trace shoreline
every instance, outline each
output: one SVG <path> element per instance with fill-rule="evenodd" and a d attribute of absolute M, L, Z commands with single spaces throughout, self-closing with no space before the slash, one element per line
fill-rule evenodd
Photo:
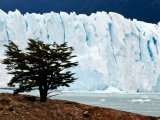
<path fill-rule="evenodd" d="M 48 119 L 46 120 L 59 119 L 63 119 L 88 120 L 98 120 L 96 119 L 103 120 L 129 120 L 159 120 L 160 118 L 156 117 L 148 116 L 122 111 L 108 108 L 92 106 L 64 100 L 60 100 L 52 99 L 54 100 L 49 99 L 46 103 L 40 103 L 39 101 L 39 97 L 32 96 L 26 95 L 14 95 L 6 93 L 0 93 L 0 119 L 5 120 L 10 120 L 22 118 L 25 120 L 31 119 L 36 120 L 41 120 Z"/>

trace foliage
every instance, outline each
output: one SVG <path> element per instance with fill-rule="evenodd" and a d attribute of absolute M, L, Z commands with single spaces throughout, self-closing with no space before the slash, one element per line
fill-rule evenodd
<path fill-rule="evenodd" d="M 9 83 L 7 84 L 11 87 L 15 87 L 16 85 L 20 86 L 14 92 L 16 93 L 23 92 L 27 91 L 28 92 L 37 88 L 38 87 L 39 89 L 41 101 L 44 102 L 46 101 L 48 92 L 50 90 L 56 89 L 60 86 L 64 86 L 69 87 L 69 83 L 71 83 L 75 81 L 74 74 L 68 69 L 70 68 L 78 65 L 78 63 L 77 62 L 73 62 L 72 58 L 74 58 L 77 56 L 73 55 L 73 48 L 67 46 L 67 42 L 59 45 L 58 44 L 54 42 L 53 44 L 45 44 L 41 41 L 30 39 L 29 40 L 28 46 L 25 51 L 20 50 L 16 44 L 11 41 L 9 45 L 5 45 L 7 49 L 6 52 L 6 59 L 4 59 L 2 63 L 7 65 L 6 69 L 10 72 L 8 73 L 13 75 L 13 77 Z"/>

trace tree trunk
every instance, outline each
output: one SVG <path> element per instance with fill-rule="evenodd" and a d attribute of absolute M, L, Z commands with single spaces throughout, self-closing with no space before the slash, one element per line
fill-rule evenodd
<path fill-rule="evenodd" d="M 46 102 L 47 100 L 47 90 L 44 86 L 43 88 L 40 84 L 39 88 L 40 96 L 40 102 Z"/>

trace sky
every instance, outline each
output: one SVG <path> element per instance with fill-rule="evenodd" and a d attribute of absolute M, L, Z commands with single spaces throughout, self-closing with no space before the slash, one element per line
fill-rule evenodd
<path fill-rule="evenodd" d="M 78 14 L 85 14 L 89 15 L 98 11 L 115 12 L 121 14 L 127 18 L 129 18 L 133 19 L 134 18 L 143 21 L 153 23 L 158 23 L 160 20 L 160 0 L 0 0 L 0 9 L 1 9 L 6 12 L 11 11 L 15 11 L 13 10 L 17 9 L 23 14 L 27 13 L 25 12 L 33 13 L 31 12 L 38 13 L 44 13 L 53 11 L 59 13 L 60 11 L 69 12 L 67 13 L 75 11 Z"/>

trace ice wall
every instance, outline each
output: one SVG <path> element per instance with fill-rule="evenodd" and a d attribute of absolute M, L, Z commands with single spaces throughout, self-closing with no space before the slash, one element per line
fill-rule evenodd
<path fill-rule="evenodd" d="M 76 72 L 76 76 L 79 79 L 72 84 L 69 90 L 84 90 L 88 91 L 101 90 L 105 90 L 110 87 L 116 88 L 124 92 L 160 92 L 160 25 L 146 23 L 135 20 L 126 19 L 122 16 L 116 13 L 98 12 L 89 16 L 83 15 L 84 14 L 77 15 L 73 13 L 68 14 L 64 12 L 58 13 L 51 12 L 42 15 L 38 14 L 27 14 L 23 15 L 17 10 L 14 12 L 10 12 L 7 14 L 1 10 L 0 13 L 0 53 L 3 59 L 4 49 L 3 44 L 8 44 L 9 40 L 11 40 L 18 44 L 21 48 L 25 48 L 28 38 L 38 39 L 46 42 L 51 44 L 54 40 L 59 43 L 67 42 L 75 48 L 75 52 L 78 56 L 77 61 L 79 62 L 79 66 L 73 70 Z M 10 76 L 7 75 L 3 65 L 1 65 L 0 74 L 1 72 L 0 81 L 0 86 L 7 86 L 5 85 L 9 80 Z"/>

